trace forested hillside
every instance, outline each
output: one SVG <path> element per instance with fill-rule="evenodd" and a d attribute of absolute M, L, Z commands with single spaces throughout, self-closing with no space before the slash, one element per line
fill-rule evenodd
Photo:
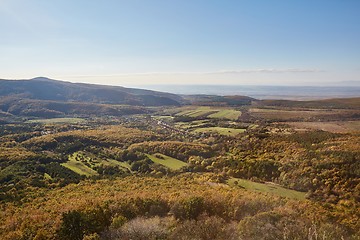
<path fill-rule="evenodd" d="M 144 107 L 126 108 L 107 104 L 112 109 L 135 111 L 122 114 L 102 116 L 82 113 L 83 118 L 79 118 L 81 109 L 66 113 L 66 118 L 19 118 L 13 123 L 5 123 L 0 126 L 0 175 L 1 239 L 270 239 L 315 239 L 318 235 L 325 239 L 359 239 L 360 168 L 359 164 L 360 150 L 359 124 L 355 114 L 358 110 L 338 109 L 334 112 L 315 109 L 296 111 L 282 107 L 239 106 L 233 107 L 216 105 L 148 108 Z M 334 118 L 337 122 L 320 122 L 328 117 Z M 9 112 L 2 112 L 3 117 L 16 117 Z M 327 124 L 328 131 L 321 130 L 322 124 Z M 341 113 L 352 112 L 351 119 Z M 304 128 L 294 127 L 294 123 L 301 124 Z M 101 106 L 88 104 L 96 110 Z M 315 126 L 312 119 L 318 119 Z"/>
<path fill-rule="evenodd" d="M 86 102 L 97 103 L 138 105 L 153 106 L 174 105 L 178 105 L 182 98 L 174 94 L 165 93 L 140 89 L 134 89 L 121 87 L 109 86 L 67 82 L 63 81 L 59 81 L 41 77 L 40 77 L 28 80 L 19 80 L 15 81 L 11 80 L 0 80 L 0 96 L 12 96 L 19 98 L 56 101 L 64 102 Z"/>
<path fill-rule="evenodd" d="M 360 110 L 356 99 L 336 99 L 316 101 L 291 101 L 261 100 L 240 96 L 219 96 L 201 95 L 181 97 L 170 94 L 125 88 L 66 83 L 45 79 L 15 82 L 0 81 L 7 89 L 1 88 L 0 113 L 0 239 L 8 240 L 43 239 L 105 239 L 262 239 L 266 240 L 289 239 L 345 239 L 354 240 L 360 238 L 360 134 Z M 52 95 L 39 90 L 43 87 L 52 89 Z"/>

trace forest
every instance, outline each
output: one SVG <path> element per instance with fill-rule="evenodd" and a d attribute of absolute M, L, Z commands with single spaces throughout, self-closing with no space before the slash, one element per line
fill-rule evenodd
<path fill-rule="evenodd" d="M 89 113 L 75 115 L 70 112 L 64 117 L 55 118 L 23 115 L 7 118 L 7 123 L 0 124 L 0 239 L 48 239 L 225 239 L 360 239 L 360 155 L 359 110 L 354 106 L 347 108 L 329 108 L 326 100 L 324 108 L 319 108 L 322 102 L 306 104 L 268 101 L 252 103 L 247 102 L 233 106 L 219 104 L 218 99 L 206 98 L 206 104 L 199 106 L 200 97 L 193 97 L 197 101 L 185 106 L 169 106 L 135 107 L 136 111 L 102 116 Z M 109 106 L 109 108 L 125 109 L 131 106 Z M 242 102 L 245 98 L 229 98 Z M 322 124 L 327 126 L 326 130 L 322 129 Z"/>

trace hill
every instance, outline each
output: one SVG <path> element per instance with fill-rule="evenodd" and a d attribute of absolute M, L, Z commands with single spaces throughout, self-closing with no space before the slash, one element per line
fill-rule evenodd
<path fill-rule="evenodd" d="M 79 83 L 73 83 L 62 81 L 54 80 L 42 77 L 40 77 L 27 80 L 0 80 L 0 97 L 7 97 L 11 96 L 19 98 L 28 99 L 43 100 L 69 102 L 80 102 L 108 104 L 121 104 L 145 106 L 164 106 L 179 105 L 182 100 L 180 96 L 174 94 L 158 92 L 149 90 L 127 88 L 123 87 L 99 85 Z"/>
<path fill-rule="evenodd" d="M 70 115 L 85 116 L 119 116 L 133 114 L 143 114 L 149 112 L 146 108 L 142 106 L 116 105 L 79 102 L 73 102 L 55 101 L 31 99 L 24 99 L 13 96 L 11 97 L 6 97 L 0 98 L 0 119 L 3 114 L 3 119 L 8 119 L 13 115 L 17 116 L 34 117 L 47 118 L 62 117 Z"/>

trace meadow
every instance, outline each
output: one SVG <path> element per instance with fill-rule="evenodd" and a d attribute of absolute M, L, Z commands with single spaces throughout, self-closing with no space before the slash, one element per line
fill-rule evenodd
<path fill-rule="evenodd" d="M 63 166 L 71 170 L 80 175 L 90 176 L 94 176 L 98 175 L 98 173 L 95 169 L 98 167 L 102 166 L 108 167 L 106 166 L 115 167 L 125 170 L 130 170 L 130 165 L 127 163 L 118 161 L 104 157 L 99 157 L 93 154 L 81 151 L 69 155 L 68 160 L 67 162 L 60 164 Z"/>
<path fill-rule="evenodd" d="M 273 183 L 259 183 L 243 179 L 235 178 L 231 178 L 227 180 L 227 184 L 231 185 L 230 186 L 243 188 L 252 191 L 257 191 L 259 192 L 273 194 L 282 197 L 299 200 L 305 200 L 306 198 L 306 193 L 285 188 L 280 186 Z"/>
<path fill-rule="evenodd" d="M 188 166 L 188 164 L 184 162 L 174 158 L 164 155 L 165 154 L 156 153 L 156 154 L 149 155 L 151 154 L 146 154 L 146 155 L 149 159 L 155 163 L 162 165 L 170 169 L 174 170 L 178 170 L 182 168 L 183 167 Z"/>
<path fill-rule="evenodd" d="M 176 116 L 185 116 L 195 118 L 209 118 L 218 119 L 237 120 L 241 115 L 241 111 L 236 110 L 231 108 L 221 107 L 196 106 L 185 106 L 187 107 L 183 107 L 171 110 L 169 113 L 173 113 Z"/>
<path fill-rule="evenodd" d="M 57 124 L 70 123 L 74 124 L 78 123 L 82 123 L 86 121 L 85 119 L 79 118 L 51 118 L 49 119 L 34 119 L 26 121 L 29 123 L 34 123 L 51 124 Z"/>
<path fill-rule="evenodd" d="M 216 133 L 222 135 L 230 136 L 234 136 L 240 133 L 244 133 L 246 130 L 246 129 L 224 128 L 226 127 L 224 127 L 201 127 L 196 129 L 192 131 L 195 133 Z"/>

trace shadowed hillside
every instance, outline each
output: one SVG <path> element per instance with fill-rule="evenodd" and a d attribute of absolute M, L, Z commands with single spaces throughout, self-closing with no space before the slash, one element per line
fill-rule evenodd
<path fill-rule="evenodd" d="M 126 88 L 122 87 L 98 85 L 78 83 L 73 83 L 48 79 L 48 78 L 40 77 L 28 80 L 19 80 L 15 81 L 9 80 L 0 80 L 0 97 L 9 96 L 15 96 L 18 98 L 24 98 L 42 100 L 74 102 L 106 103 L 109 104 L 122 104 L 146 106 L 162 106 L 179 105 L 182 99 L 181 97 L 174 94 L 165 93 L 147 90 Z"/>

